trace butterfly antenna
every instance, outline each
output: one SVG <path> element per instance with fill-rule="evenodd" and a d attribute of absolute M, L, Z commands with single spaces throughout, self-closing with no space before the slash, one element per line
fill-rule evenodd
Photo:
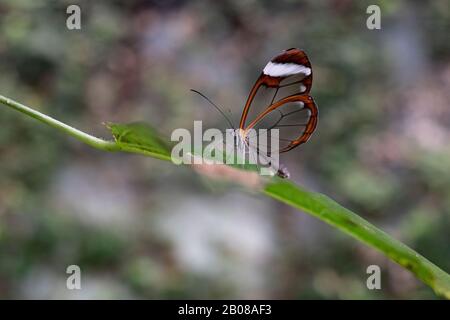
<path fill-rule="evenodd" d="M 205 95 L 198 91 L 193 89 L 190 89 L 191 91 L 196 93 L 198 94 L 210 103 L 216 110 L 220 112 L 230 125 L 234 130 L 235 128 L 235 127 L 233 123 L 222 110 L 207 97 Z"/>

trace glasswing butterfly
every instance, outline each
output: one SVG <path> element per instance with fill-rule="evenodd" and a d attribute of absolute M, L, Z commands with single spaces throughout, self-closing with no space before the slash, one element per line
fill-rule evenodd
<path fill-rule="evenodd" d="M 278 129 L 279 141 L 277 150 L 272 150 L 268 144 L 265 151 L 269 156 L 275 152 L 282 153 L 289 151 L 308 141 L 317 126 L 318 118 L 318 109 L 313 98 L 309 95 L 312 85 L 312 70 L 310 62 L 305 52 L 295 47 L 284 51 L 269 61 L 256 81 L 251 90 L 243 109 L 236 136 L 236 145 L 244 146 L 248 153 L 254 152 L 260 155 L 258 147 L 251 145 L 251 135 L 259 129 L 267 129 L 270 135 L 270 129 Z M 277 171 L 277 175 L 284 178 L 290 177 L 286 167 L 280 166 Z M 205 98 L 225 117 L 232 127 L 232 123 L 222 110 L 202 94 L 197 91 L 192 90 Z"/>

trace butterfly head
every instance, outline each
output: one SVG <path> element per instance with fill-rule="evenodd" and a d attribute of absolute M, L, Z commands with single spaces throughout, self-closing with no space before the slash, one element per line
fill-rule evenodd
<path fill-rule="evenodd" d="M 233 134 L 235 146 L 239 147 L 243 147 L 247 144 L 248 140 L 248 137 L 246 132 L 244 129 L 238 128 L 240 129 L 233 130 Z"/>

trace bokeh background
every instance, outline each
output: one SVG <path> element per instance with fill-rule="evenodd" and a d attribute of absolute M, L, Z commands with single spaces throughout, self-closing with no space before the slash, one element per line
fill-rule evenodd
<path fill-rule="evenodd" d="M 450 269 L 450 1 L 274 1 L 238 0 L 216 1 L 51 1 L 1 0 L 0 5 L 0 93 L 31 106 L 79 128 L 102 137 L 110 137 L 102 122 L 146 121 L 168 136 L 174 128 L 192 127 L 193 120 L 203 120 L 206 126 L 226 128 L 226 121 L 189 89 L 194 87 L 233 112 L 236 122 L 250 88 L 266 62 L 285 48 L 303 47 L 313 64 L 314 80 L 312 93 L 320 109 L 319 127 L 309 143 L 282 157 L 294 181 L 312 190 L 323 192 L 417 250 L 449 273 Z M 173 298 L 400 299 L 435 298 L 434 293 L 410 274 L 376 252 L 312 217 L 263 197 L 203 179 L 190 170 L 150 158 L 127 154 L 109 154 L 97 151 L 1 105 L 0 109 L 0 298 L 127 298 Z M 73 263 L 82 267 L 82 290 L 66 290 L 66 268 Z M 382 290 L 369 291 L 366 287 L 366 268 L 375 263 L 382 269 Z M 382 30 L 366 29 L 366 7 L 372 3 L 381 6 Z M 66 29 L 66 8 L 70 3 L 81 6 L 82 30 Z"/>

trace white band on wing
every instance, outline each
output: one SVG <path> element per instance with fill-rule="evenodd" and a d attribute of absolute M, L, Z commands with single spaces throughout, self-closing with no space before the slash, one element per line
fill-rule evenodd
<path fill-rule="evenodd" d="M 301 73 L 305 74 L 305 76 L 307 76 L 311 74 L 311 69 L 303 65 L 292 63 L 279 63 L 269 62 L 265 67 L 262 72 L 266 75 L 274 77 L 284 77 Z"/>

